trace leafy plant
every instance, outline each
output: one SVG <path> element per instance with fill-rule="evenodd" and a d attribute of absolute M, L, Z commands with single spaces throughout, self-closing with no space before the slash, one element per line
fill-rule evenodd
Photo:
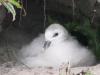
<path fill-rule="evenodd" d="M 21 3 L 17 0 L 0 0 L 1 5 L 3 5 L 7 8 L 8 12 L 10 12 L 12 14 L 13 18 L 12 22 L 13 21 L 14 21 L 16 16 L 16 12 L 14 6 L 21 9 L 23 7 L 19 4 Z"/>

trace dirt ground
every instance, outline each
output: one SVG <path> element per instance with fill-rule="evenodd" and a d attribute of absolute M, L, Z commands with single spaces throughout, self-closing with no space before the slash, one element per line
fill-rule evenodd
<path fill-rule="evenodd" d="M 100 64 L 96 65 L 97 66 L 85 67 L 81 67 L 71 68 L 67 66 L 60 66 L 62 67 L 58 69 L 50 68 L 40 68 L 42 67 L 36 68 L 32 68 L 32 69 L 24 65 L 20 65 L 15 63 L 16 62 L 9 62 L 2 64 L 0 67 L 0 75 L 99 75 L 100 73 Z"/>

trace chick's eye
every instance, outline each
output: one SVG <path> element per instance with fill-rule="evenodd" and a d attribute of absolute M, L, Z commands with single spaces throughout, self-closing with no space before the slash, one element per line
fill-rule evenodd
<path fill-rule="evenodd" d="M 52 36 L 54 37 L 58 36 L 58 33 L 56 33 Z"/>

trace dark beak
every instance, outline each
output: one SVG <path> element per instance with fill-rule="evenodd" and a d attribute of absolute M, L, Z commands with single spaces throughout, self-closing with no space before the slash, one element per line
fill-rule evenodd
<path fill-rule="evenodd" d="M 43 48 L 46 49 L 50 46 L 51 42 L 49 41 L 45 41 Z"/>

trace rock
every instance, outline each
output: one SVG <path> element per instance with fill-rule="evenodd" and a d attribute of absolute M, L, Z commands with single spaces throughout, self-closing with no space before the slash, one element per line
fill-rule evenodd
<path fill-rule="evenodd" d="M 4 7 L 5 6 L 0 6 L 0 33 L 2 30 L 2 23 L 6 15 L 6 11 Z"/>

